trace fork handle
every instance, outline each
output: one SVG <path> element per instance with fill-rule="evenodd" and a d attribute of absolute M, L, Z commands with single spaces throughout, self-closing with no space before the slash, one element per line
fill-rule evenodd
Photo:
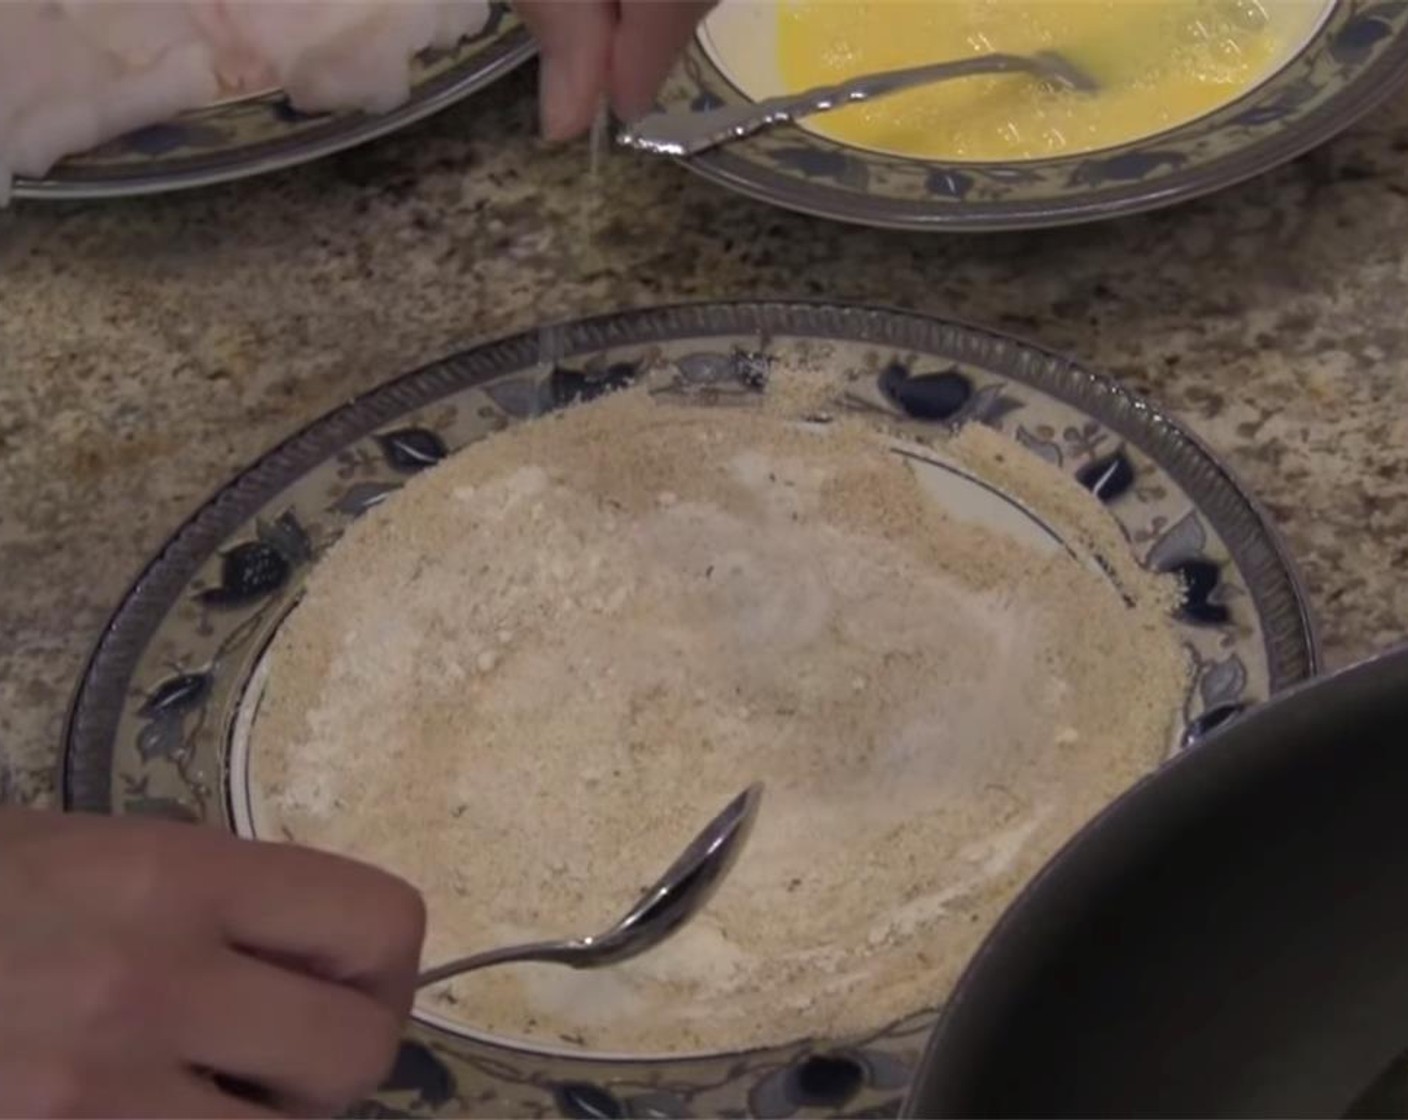
<path fill-rule="evenodd" d="M 694 154 L 730 140 L 741 138 L 773 125 L 787 123 L 801 117 L 884 96 L 931 83 L 982 74 L 1019 72 L 1041 73 L 1041 62 L 1021 55 L 991 54 L 959 60 L 884 72 L 794 94 L 698 112 L 658 112 L 646 116 L 622 132 L 619 140 L 627 146 L 660 154 L 679 156 Z"/>

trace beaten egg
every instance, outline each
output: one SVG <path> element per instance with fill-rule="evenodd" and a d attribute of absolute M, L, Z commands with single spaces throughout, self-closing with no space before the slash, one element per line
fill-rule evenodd
<path fill-rule="evenodd" d="M 783 89 L 798 91 L 873 72 L 997 52 L 1026 54 L 1056 49 L 1085 70 L 1103 87 L 1094 95 L 1057 90 L 1028 75 L 1002 75 L 967 78 L 910 91 L 810 118 L 805 127 L 850 145 L 916 157 L 976 161 L 1020 160 L 1091 151 L 1133 141 L 1184 124 L 1238 98 L 1287 61 L 1312 33 L 1327 7 L 1322 0 L 811 0 L 779 0 L 776 11 L 776 62 Z"/>

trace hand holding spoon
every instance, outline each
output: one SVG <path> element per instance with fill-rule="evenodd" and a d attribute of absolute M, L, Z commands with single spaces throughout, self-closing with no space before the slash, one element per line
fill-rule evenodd
<path fill-rule="evenodd" d="M 617 923 L 601 934 L 568 940 L 538 942 L 490 950 L 462 957 L 421 972 L 417 984 L 422 988 L 470 971 L 499 964 L 531 961 L 555 963 L 578 969 L 600 968 L 633 958 L 669 938 L 705 905 L 732 867 L 751 830 L 762 793 L 763 785 L 756 782 L 739 795 L 692 840 L 683 852 L 646 893 Z"/>

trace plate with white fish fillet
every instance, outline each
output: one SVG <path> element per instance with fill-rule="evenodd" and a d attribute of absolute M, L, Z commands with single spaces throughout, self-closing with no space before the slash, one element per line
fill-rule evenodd
<path fill-rule="evenodd" d="M 741 861 L 691 925 L 641 958 L 594 972 L 513 964 L 422 991 L 392 1075 L 360 1116 L 894 1116 L 954 977 L 1008 901 L 1082 822 L 1173 754 L 1218 748 L 1205 735 L 1315 671 L 1315 648 L 1294 572 L 1253 502 L 1192 436 L 1114 383 L 1052 353 L 992 332 L 908 314 L 818 303 L 727 303 L 632 310 L 488 343 L 411 373 L 343 407 L 253 464 L 173 536 L 106 627 L 75 701 L 66 744 L 65 801 L 74 810 L 166 817 L 341 852 L 391 869 L 418 885 L 430 910 L 425 966 L 481 949 L 597 928 L 741 785 L 761 779 L 768 790 Z"/>
<path fill-rule="evenodd" d="M 517 67 L 535 53 L 531 38 L 502 0 L 10 0 L 0 6 L 0 205 L 8 199 L 95 199 L 149 194 L 221 183 L 303 163 L 393 132 L 464 98 Z"/>

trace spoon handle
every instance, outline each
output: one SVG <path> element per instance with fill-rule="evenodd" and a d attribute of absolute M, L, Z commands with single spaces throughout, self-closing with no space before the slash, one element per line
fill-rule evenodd
<path fill-rule="evenodd" d="M 579 943 L 568 941 L 547 941 L 499 948 L 464 956 L 424 970 L 417 977 L 416 988 L 423 988 L 464 973 L 499 964 L 534 961 L 574 965 L 579 958 L 583 948 Z"/>
<path fill-rule="evenodd" d="M 626 146 L 659 154 L 678 156 L 694 154 L 730 140 L 741 138 L 773 125 L 787 123 L 799 117 L 830 110 L 936 82 L 981 74 L 1014 72 L 1045 73 L 1048 67 L 1039 59 L 1016 55 L 991 54 L 960 60 L 882 72 L 796 94 L 698 112 L 659 112 L 648 115 L 624 130 L 618 140 Z"/>

